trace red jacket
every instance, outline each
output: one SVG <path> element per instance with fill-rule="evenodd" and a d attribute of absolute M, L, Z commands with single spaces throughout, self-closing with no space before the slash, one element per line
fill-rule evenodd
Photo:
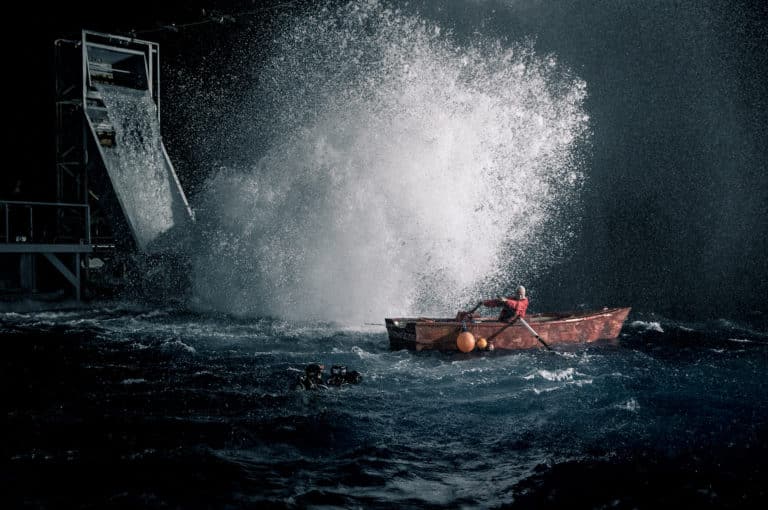
<path fill-rule="evenodd" d="M 518 299 L 508 298 L 500 300 L 495 299 L 483 301 L 483 305 L 487 307 L 503 307 L 499 319 L 501 321 L 510 319 L 516 316 L 525 317 L 526 312 L 529 302 L 527 298 Z"/>

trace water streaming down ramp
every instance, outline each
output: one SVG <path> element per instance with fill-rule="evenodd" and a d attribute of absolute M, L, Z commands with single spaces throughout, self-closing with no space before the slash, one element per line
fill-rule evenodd
<path fill-rule="evenodd" d="M 156 115 L 156 106 L 147 91 L 108 85 L 98 85 L 100 91 L 115 130 L 116 147 L 104 149 L 105 161 L 116 192 L 135 233 L 137 243 L 143 250 L 154 240 L 174 226 L 181 211 L 175 211 L 176 202 L 174 194 L 175 183 L 168 168 L 161 140 L 159 122 Z"/>
<path fill-rule="evenodd" d="M 204 307 L 244 314 L 314 317 L 345 321 L 379 319 L 386 314 L 443 312 L 477 297 L 480 292 L 502 292 L 558 258 L 575 232 L 582 175 L 578 155 L 588 137 L 588 119 L 583 106 L 587 86 L 550 56 L 538 56 L 530 43 L 509 43 L 479 38 L 460 44 L 446 30 L 415 15 L 390 10 L 380 2 L 369 2 L 322 10 L 291 21 L 275 40 L 267 63 L 254 71 L 253 89 L 243 95 L 240 125 L 226 126 L 221 133 L 254 133 L 216 159 L 231 162 L 214 175 L 198 200 L 198 217 L 204 222 L 194 278 L 197 296 Z M 269 148 L 263 151 L 250 148 L 265 141 Z"/>
<path fill-rule="evenodd" d="M 138 248 L 147 253 L 166 251 L 176 248 L 167 239 L 190 221 L 192 215 L 163 143 L 160 131 L 159 107 L 157 101 L 159 94 L 159 69 L 157 44 L 103 34 L 83 32 L 84 63 L 87 81 L 84 87 L 86 117 L 111 184 Z"/>

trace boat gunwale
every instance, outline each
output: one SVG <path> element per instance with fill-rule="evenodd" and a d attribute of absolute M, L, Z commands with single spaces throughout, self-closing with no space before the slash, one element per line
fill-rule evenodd
<path fill-rule="evenodd" d="M 511 324 L 508 322 L 500 321 L 491 317 L 486 317 L 476 318 L 466 321 L 461 321 L 454 318 L 429 318 L 425 317 L 411 318 L 385 318 L 386 325 L 399 328 L 404 327 L 408 324 L 413 324 L 422 327 L 442 327 L 466 324 L 468 326 L 477 324 L 507 326 Z M 599 310 L 594 310 L 572 313 L 537 313 L 526 317 L 527 322 L 532 323 L 546 324 L 555 322 L 566 323 L 576 322 L 613 315 L 618 312 L 631 309 L 631 307 L 612 307 Z M 402 323 L 404 326 L 398 326 L 394 323 Z"/>

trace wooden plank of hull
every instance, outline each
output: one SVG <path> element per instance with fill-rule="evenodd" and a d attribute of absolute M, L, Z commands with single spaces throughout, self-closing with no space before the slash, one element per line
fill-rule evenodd
<path fill-rule="evenodd" d="M 557 315 L 537 314 L 529 317 L 528 322 L 549 345 L 592 342 L 602 339 L 616 339 L 631 308 L 614 308 L 599 311 Z M 463 331 L 464 325 L 451 319 L 386 319 L 391 346 L 395 348 L 405 347 L 419 351 L 424 349 L 457 350 L 456 337 Z M 466 322 L 466 327 L 476 338 L 484 337 L 497 349 L 525 349 L 543 347 L 536 339 L 521 323 L 508 323 L 486 320 Z"/>

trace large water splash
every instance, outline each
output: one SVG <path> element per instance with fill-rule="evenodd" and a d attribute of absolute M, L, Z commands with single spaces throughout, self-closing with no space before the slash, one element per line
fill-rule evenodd
<path fill-rule="evenodd" d="M 449 311 L 479 296 L 506 290 L 559 256 L 573 233 L 572 211 L 583 179 L 577 159 L 589 125 L 583 108 L 586 84 L 568 73 L 552 56 L 537 57 L 531 43 L 509 44 L 479 38 L 462 46 L 438 26 L 371 1 L 318 12 L 292 21 L 276 40 L 268 64 L 259 70 L 257 83 L 242 105 L 252 118 L 239 131 L 252 133 L 254 145 L 268 144 L 264 152 L 240 147 L 237 159 L 252 159 L 248 168 L 224 168 L 211 178 L 198 200 L 203 236 L 196 263 L 195 288 L 199 300 L 207 306 L 236 313 L 339 320 L 381 319 L 384 315 Z"/>

